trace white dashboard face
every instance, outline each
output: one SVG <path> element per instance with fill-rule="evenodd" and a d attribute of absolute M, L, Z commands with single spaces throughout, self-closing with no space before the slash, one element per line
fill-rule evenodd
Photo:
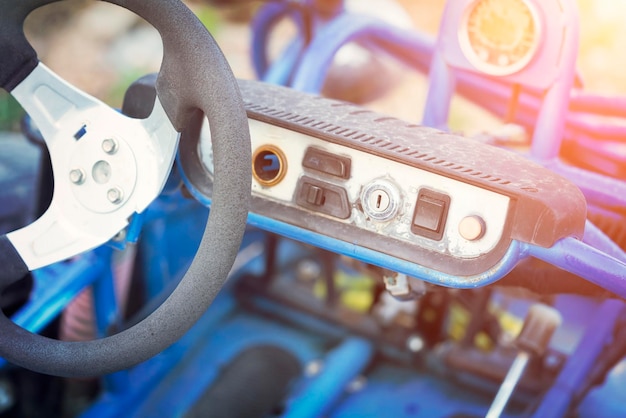
<path fill-rule="evenodd" d="M 258 82 L 240 81 L 250 126 L 252 159 L 251 212 L 249 222 L 256 227 L 389 269 L 404 272 L 434 283 L 467 287 L 475 286 L 495 269 L 508 267 L 519 242 L 547 247 L 565 237 L 581 237 L 584 230 L 586 211 L 585 198 L 573 184 L 518 154 L 430 128 L 409 123 L 353 105 Z M 200 118 L 193 123 L 179 149 L 179 158 L 184 180 L 191 194 L 207 205 L 211 205 L 213 182 L 213 161 L 209 129 Z"/>
<path fill-rule="evenodd" d="M 503 195 L 405 164 L 260 121 L 250 120 L 253 159 L 262 164 L 253 167 L 252 195 L 263 199 L 308 212 L 317 216 L 352 226 L 429 250 L 463 259 L 476 258 L 493 250 L 501 240 L 509 210 L 510 198 Z M 205 168 L 209 173 L 213 172 L 211 144 L 205 123 L 199 151 Z M 314 165 L 318 158 L 325 158 L 330 166 L 330 173 L 325 170 L 311 169 L 311 158 Z M 322 203 L 325 194 L 336 201 L 328 206 Z M 265 176 L 262 167 L 265 157 L 269 174 Z M 328 231 L 328 235 L 333 236 L 334 231 Z"/>

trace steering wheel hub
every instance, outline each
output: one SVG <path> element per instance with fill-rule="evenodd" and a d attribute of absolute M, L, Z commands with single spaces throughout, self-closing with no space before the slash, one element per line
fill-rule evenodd
<path fill-rule="evenodd" d="M 96 213 L 108 213 L 119 209 L 133 194 L 137 180 L 137 165 L 134 153 L 126 141 L 114 136 L 105 136 L 103 140 L 101 135 L 87 133 L 74 145 L 70 164 L 71 168 L 66 178 L 70 181 L 72 194 L 78 202 L 87 209 Z"/>

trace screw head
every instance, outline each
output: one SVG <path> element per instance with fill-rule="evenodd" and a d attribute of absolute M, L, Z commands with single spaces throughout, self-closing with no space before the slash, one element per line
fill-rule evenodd
<path fill-rule="evenodd" d="M 297 264 L 296 269 L 296 276 L 298 281 L 306 283 L 310 283 L 314 281 L 321 276 L 321 267 L 319 263 L 313 260 L 309 259 L 304 259 Z"/>
<path fill-rule="evenodd" d="M 85 180 L 85 173 L 82 169 L 78 168 L 76 169 L 72 169 L 69 174 L 70 181 L 75 184 L 78 185 L 83 184 Z"/>
<path fill-rule="evenodd" d="M 114 204 L 119 204 L 122 202 L 123 198 L 123 194 L 122 190 L 116 187 L 108 190 L 107 195 L 107 197 L 110 202 Z"/>
<path fill-rule="evenodd" d="M 410 335 L 406 342 L 407 347 L 411 352 L 416 353 L 422 351 L 425 346 L 425 342 L 424 341 L 420 336 L 416 335 Z"/>
<path fill-rule="evenodd" d="M 102 148 L 104 152 L 110 155 L 114 154 L 117 152 L 118 148 L 118 144 L 116 140 L 111 138 L 108 138 L 103 140 L 102 144 Z"/>
<path fill-rule="evenodd" d="M 120 231 L 112 238 L 112 241 L 117 242 L 122 242 L 126 240 L 127 233 L 126 229 L 124 229 Z"/>
<path fill-rule="evenodd" d="M 323 370 L 324 364 L 322 360 L 314 360 L 310 362 L 305 366 L 305 368 L 304 373 L 306 377 L 313 377 L 317 375 Z"/>
<path fill-rule="evenodd" d="M 355 378 L 347 385 L 346 390 L 348 393 L 353 394 L 360 391 L 364 389 L 367 384 L 367 378 L 364 376 L 360 375 Z"/>
<path fill-rule="evenodd" d="M 552 353 L 547 353 L 544 358 L 543 362 L 545 367 L 549 370 L 554 371 L 558 370 L 559 368 L 563 363 L 562 359 L 557 356 L 556 354 Z"/>

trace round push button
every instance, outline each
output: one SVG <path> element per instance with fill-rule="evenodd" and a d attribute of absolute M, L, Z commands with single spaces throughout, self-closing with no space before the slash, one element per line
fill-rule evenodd
<path fill-rule="evenodd" d="M 475 215 L 467 216 L 468 217 L 463 218 L 459 224 L 459 232 L 461 236 L 465 239 L 469 241 L 474 241 L 479 239 L 483 237 L 486 229 L 485 221 L 480 217 Z"/>

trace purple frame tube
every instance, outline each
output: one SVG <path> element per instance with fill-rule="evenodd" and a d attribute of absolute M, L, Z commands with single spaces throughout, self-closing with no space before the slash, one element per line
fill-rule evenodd
<path fill-rule="evenodd" d="M 544 248 L 531 245 L 527 246 L 528 255 L 535 257 L 583 278 L 621 297 L 626 299 L 626 263 L 587 244 L 572 238 L 566 238 L 559 241 L 551 248 Z"/>
<path fill-rule="evenodd" d="M 619 300 L 606 300 L 596 312 L 592 320 L 589 324 L 576 349 L 569 357 L 555 382 L 545 396 L 533 416 L 537 418 L 556 418 L 565 416 L 575 395 L 593 368 L 598 357 L 602 355 L 603 350 L 612 339 L 617 320 L 624 311 L 624 303 Z"/>

